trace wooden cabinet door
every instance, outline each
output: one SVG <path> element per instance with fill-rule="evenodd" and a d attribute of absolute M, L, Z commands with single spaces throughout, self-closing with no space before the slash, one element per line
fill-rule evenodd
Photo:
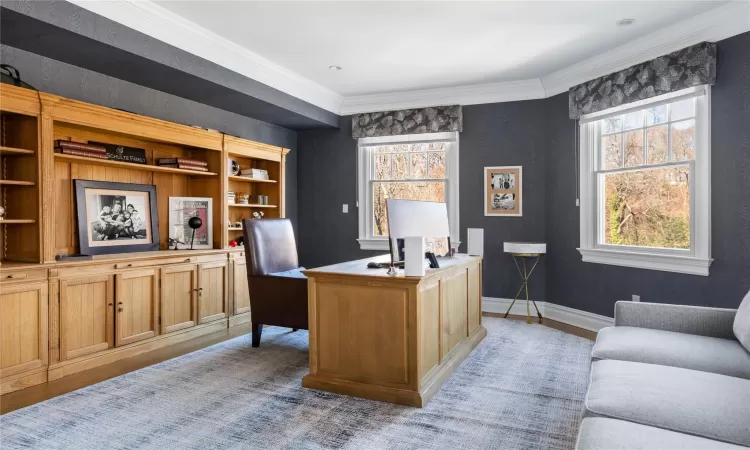
<path fill-rule="evenodd" d="M 115 342 L 116 346 L 121 346 L 153 337 L 158 334 L 157 316 L 158 306 L 158 281 L 159 273 L 158 269 L 146 269 L 127 272 L 116 275 L 116 337 Z"/>
<path fill-rule="evenodd" d="M 233 262 L 233 315 L 237 315 L 250 312 L 250 299 L 247 275 L 247 270 L 246 261 L 243 259 L 235 259 Z"/>
<path fill-rule="evenodd" d="M 12 286 L 4 285 L 0 288 L 0 376 L 7 376 L 48 365 L 48 287 L 46 282 L 33 283 Z"/>
<path fill-rule="evenodd" d="M 60 360 L 66 360 L 114 347 L 114 275 L 101 275 L 83 278 L 60 280 Z"/>
<path fill-rule="evenodd" d="M 222 319 L 227 317 L 227 303 L 226 299 L 227 287 L 227 261 L 210 262 L 199 265 L 199 282 L 198 301 L 199 323 L 205 323 Z"/>
<path fill-rule="evenodd" d="M 195 326 L 197 322 L 197 308 L 198 276 L 197 265 L 185 265 L 187 266 L 166 267 L 161 269 L 161 300 L 160 315 L 161 333 L 167 333 Z"/>

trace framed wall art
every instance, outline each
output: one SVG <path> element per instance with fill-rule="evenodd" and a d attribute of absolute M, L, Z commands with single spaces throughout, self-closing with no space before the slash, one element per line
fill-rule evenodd
<path fill-rule="evenodd" d="M 523 197 L 522 188 L 522 166 L 500 166 L 496 167 L 484 167 L 484 194 L 485 216 L 501 216 L 518 217 L 522 216 Z"/>
<path fill-rule="evenodd" d="M 74 188 L 76 208 L 76 216 L 80 253 L 86 255 L 92 255 L 149 251 L 159 250 L 159 238 L 155 185 L 121 183 L 86 180 L 74 180 Z"/>
<path fill-rule="evenodd" d="M 213 221 L 212 213 L 213 199 L 201 197 L 169 197 L 169 239 L 172 244 L 184 249 L 213 249 Z M 193 229 L 189 224 L 190 219 L 195 217 L 201 218 L 201 226 L 195 229 L 194 240 L 193 239 Z"/>

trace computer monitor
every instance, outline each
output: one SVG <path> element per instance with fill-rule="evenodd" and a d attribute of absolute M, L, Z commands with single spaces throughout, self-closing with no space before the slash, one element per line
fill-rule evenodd
<path fill-rule="evenodd" d="M 413 236 L 421 236 L 427 238 L 447 238 L 450 247 L 450 233 L 448 220 L 447 205 L 443 202 L 435 202 L 391 199 L 387 199 L 386 203 L 389 235 L 389 246 L 393 264 L 400 261 L 397 240 Z"/>

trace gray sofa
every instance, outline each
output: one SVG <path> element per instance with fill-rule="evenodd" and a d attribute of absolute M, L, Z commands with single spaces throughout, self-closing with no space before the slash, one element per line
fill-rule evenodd
<path fill-rule="evenodd" d="M 585 410 L 576 445 L 577 450 L 696 449 L 694 450 L 750 448 L 750 292 L 737 310 L 648 303 L 617 302 L 615 308 L 615 326 L 601 329 L 592 352 L 591 380 L 585 402 Z"/>

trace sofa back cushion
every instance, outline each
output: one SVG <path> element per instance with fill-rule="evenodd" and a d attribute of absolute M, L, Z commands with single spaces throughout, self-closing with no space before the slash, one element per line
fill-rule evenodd
<path fill-rule="evenodd" d="M 739 307 L 733 325 L 733 331 L 736 337 L 747 351 L 750 352 L 750 292 L 748 292 Z"/>

